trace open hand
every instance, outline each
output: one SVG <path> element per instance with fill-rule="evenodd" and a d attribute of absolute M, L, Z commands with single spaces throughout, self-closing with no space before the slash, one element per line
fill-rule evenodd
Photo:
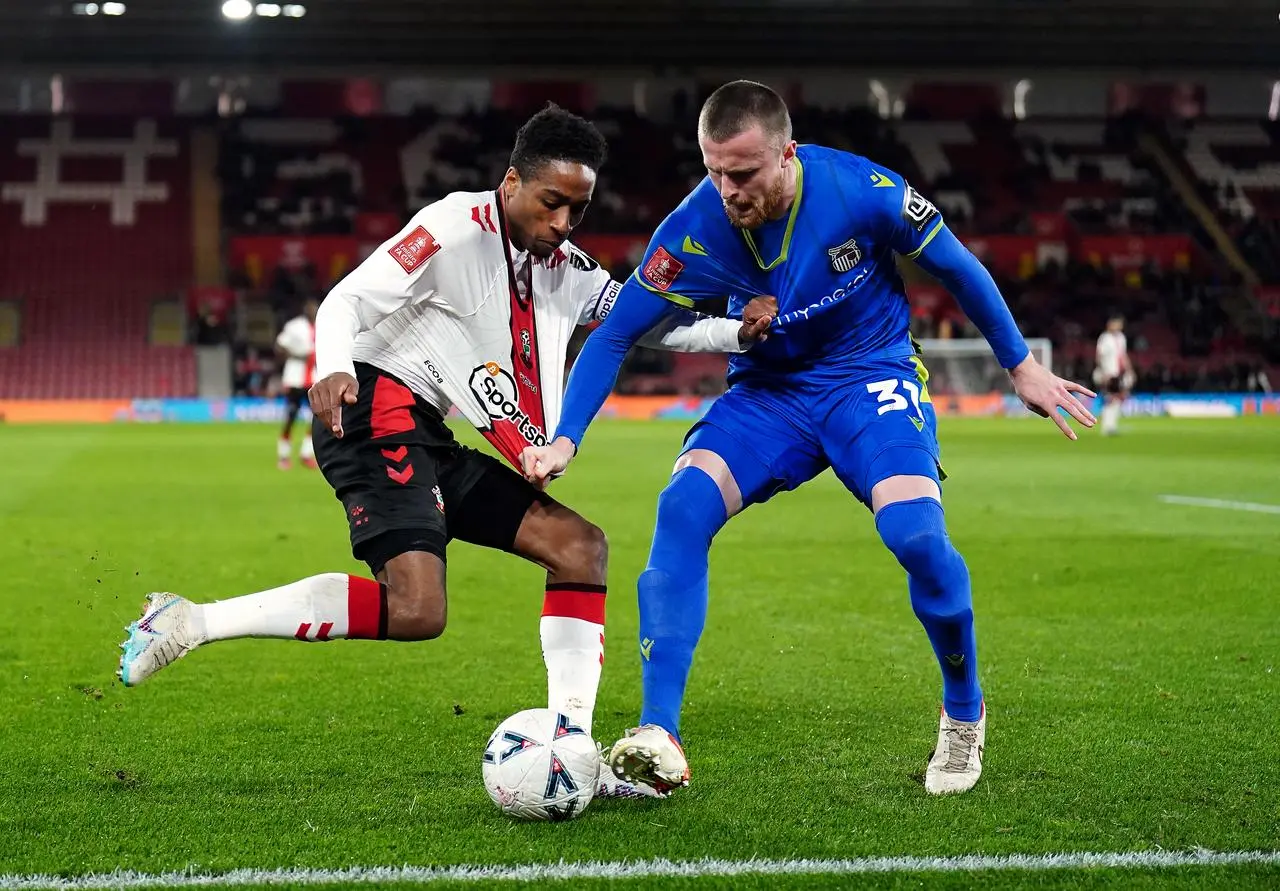
<path fill-rule="evenodd" d="M 1051 418 L 1067 438 L 1076 441 L 1077 435 L 1060 413 L 1060 408 L 1085 427 L 1093 427 L 1096 422 L 1094 415 L 1074 394 L 1079 394 L 1092 398 L 1096 396 L 1094 392 L 1081 384 L 1058 377 L 1033 358 L 1033 356 L 1029 356 L 1009 372 L 1015 392 L 1027 408 L 1043 417 Z"/>

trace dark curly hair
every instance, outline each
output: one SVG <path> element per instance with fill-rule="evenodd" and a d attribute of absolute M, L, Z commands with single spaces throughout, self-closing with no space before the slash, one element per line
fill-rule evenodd
<path fill-rule="evenodd" d="M 517 132 L 509 164 L 525 179 L 535 177 L 543 165 L 552 161 L 566 161 L 580 163 L 596 171 L 600 169 L 607 157 L 607 142 L 595 125 L 553 103 L 549 103 L 546 107 L 531 117 Z"/>

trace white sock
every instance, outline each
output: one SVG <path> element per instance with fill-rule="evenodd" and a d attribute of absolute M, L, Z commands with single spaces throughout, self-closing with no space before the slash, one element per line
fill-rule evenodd
<path fill-rule="evenodd" d="M 192 616 L 196 631 L 202 642 L 246 637 L 291 638 L 307 641 L 322 641 L 340 638 L 385 638 L 385 599 L 379 582 L 340 573 L 328 573 L 311 577 L 280 587 L 227 600 L 192 605 Z"/>
<path fill-rule="evenodd" d="M 1107 402 L 1103 409 L 1102 416 L 1102 433 L 1116 433 L 1118 429 L 1118 422 L 1121 411 L 1121 406 L 1119 402 Z"/>
<path fill-rule="evenodd" d="M 289 438 L 283 437 L 278 439 L 277 448 L 278 461 L 285 461 L 290 460 L 292 453 L 291 442 Z"/>
<path fill-rule="evenodd" d="M 307 434 L 303 440 L 300 449 L 300 460 L 310 460 L 314 459 L 314 449 L 311 435 Z"/>
<path fill-rule="evenodd" d="M 590 735 L 594 708 L 603 664 L 605 592 L 602 586 L 584 585 L 555 585 L 547 589 L 540 626 L 540 634 L 544 660 L 548 676 L 548 706 L 568 716 Z"/>

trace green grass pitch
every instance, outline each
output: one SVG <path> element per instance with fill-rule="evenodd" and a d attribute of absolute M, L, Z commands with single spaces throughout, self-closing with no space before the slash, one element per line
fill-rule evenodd
<path fill-rule="evenodd" d="M 93 875 L 120 869 L 221 873 L 240 868 L 487 864 L 716 858 L 721 860 L 1280 849 L 1280 514 L 1161 503 L 1163 493 L 1280 505 L 1280 420 L 1133 421 L 1112 441 L 1090 433 L 1070 444 L 1043 421 L 942 419 L 949 529 L 972 570 L 989 729 L 985 776 L 971 794 L 935 801 L 919 782 L 936 730 L 939 672 L 909 605 L 902 572 L 878 542 L 870 516 L 828 475 L 731 521 L 712 550 L 712 611 L 691 681 L 684 726 L 694 783 L 667 802 L 598 802 L 571 824 L 518 825 L 497 813 L 480 783 L 480 755 L 490 729 L 514 710 L 546 703 L 537 631 L 542 579 L 537 569 L 508 556 L 455 544 L 449 556 L 450 626 L 441 640 L 422 644 L 237 640 L 206 647 L 132 691 L 115 682 L 116 646 L 149 590 L 168 590 L 207 600 L 260 590 L 323 571 L 355 571 L 340 507 L 317 472 L 274 468 L 274 429 L 256 426 L 0 427 L 0 875 Z M 603 422 L 589 436 L 583 456 L 552 492 L 608 531 L 612 547 L 606 661 L 594 732 L 607 745 L 637 718 L 639 689 L 634 582 L 646 558 L 656 499 L 685 430 L 681 424 Z M 742 887 L 1267 887 L 1280 887 L 1276 864 L 1168 869 L 684 879 L 659 885 Z"/>

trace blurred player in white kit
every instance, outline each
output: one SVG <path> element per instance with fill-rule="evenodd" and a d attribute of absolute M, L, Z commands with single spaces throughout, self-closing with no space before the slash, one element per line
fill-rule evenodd
<path fill-rule="evenodd" d="M 1104 395 L 1105 403 L 1101 416 L 1101 431 L 1103 435 L 1115 435 L 1118 431 L 1118 423 L 1123 403 L 1134 383 L 1134 375 L 1127 351 L 1127 339 L 1123 332 L 1124 318 L 1118 314 L 1113 314 L 1109 319 L 1105 330 L 1099 335 L 1096 346 L 1096 365 L 1094 373 L 1094 381 Z"/>
<path fill-rule="evenodd" d="M 281 378 L 286 400 L 286 414 L 277 449 L 278 467 L 283 470 L 289 469 L 292 461 L 292 431 L 302 406 L 307 400 L 307 392 L 315 381 L 316 356 L 315 341 L 315 322 L 319 306 L 318 301 L 311 299 L 306 302 L 302 313 L 285 324 L 275 342 L 277 355 L 284 360 Z M 312 439 L 309 425 L 304 425 L 304 436 L 299 453 L 300 462 L 307 467 L 316 468 Z"/>

